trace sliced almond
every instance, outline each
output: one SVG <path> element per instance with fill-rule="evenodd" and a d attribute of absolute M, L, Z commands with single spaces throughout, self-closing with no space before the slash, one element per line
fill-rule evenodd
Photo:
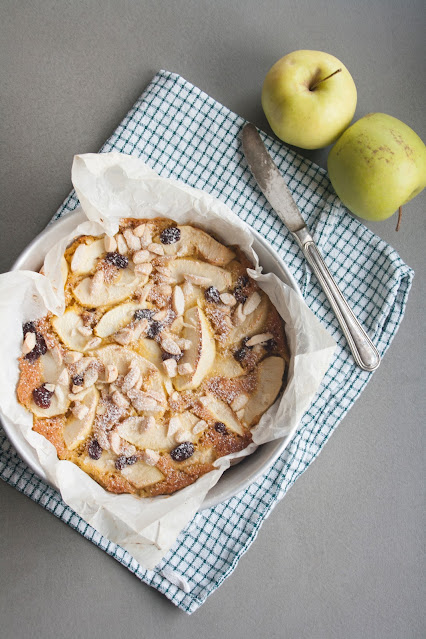
<path fill-rule="evenodd" d="M 53 384 L 47 383 L 49 384 L 44 384 L 44 388 L 48 391 L 52 393 L 55 391 L 55 384 Z"/>
<path fill-rule="evenodd" d="M 124 255 L 128 253 L 128 247 L 123 235 L 119 234 L 118 233 L 115 237 L 117 244 L 117 249 L 120 254 Z"/>
<path fill-rule="evenodd" d="M 120 408 L 126 408 L 129 406 L 129 402 L 126 398 L 120 391 L 116 390 L 112 395 L 112 400 L 114 404 Z"/>
<path fill-rule="evenodd" d="M 177 337 L 174 340 L 181 350 L 184 351 L 188 350 L 192 345 L 192 341 L 188 339 Z"/>
<path fill-rule="evenodd" d="M 164 255 L 164 249 L 162 245 L 158 243 L 152 243 L 148 245 L 147 250 L 157 255 L 162 256 Z"/>
<path fill-rule="evenodd" d="M 158 312 L 153 315 L 153 319 L 157 321 L 162 321 L 167 317 L 168 313 L 169 312 L 165 309 Z"/>
<path fill-rule="evenodd" d="M 134 408 L 139 412 L 155 410 L 158 408 L 158 403 L 151 397 L 142 391 L 138 391 L 134 389 L 132 389 L 128 392 L 128 396 Z"/>
<path fill-rule="evenodd" d="M 263 333 L 255 335 L 248 340 L 247 339 L 246 346 L 250 347 L 255 346 L 259 344 L 263 344 L 273 338 L 273 334 L 271 333 Z"/>
<path fill-rule="evenodd" d="M 35 346 L 36 342 L 36 337 L 35 333 L 29 332 L 27 332 L 24 340 L 22 350 L 23 354 L 27 354 L 33 350 Z"/>
<path fill-rule="evenodd" d="M 236 412 L 236 415 L 240 421 L 243 419 L 245 413 L 245 409 L 243 408 Z"/>
<path fill-rule="evenodd" d="M 177 443 L 182 443 L 186 441 L 191 441 L 192 437 L 192 433 L 186 430 L 180 430 L 175 434 L 174 438 Z"/>
<path fill-rule="evenodd" d="M 133 234 L 132 230 L 128 229 L 126 229 L 123 233 L 125 239 L 128 247 L 131 251 L 136 251 L 140 250 L 141 246 L 141 243 L 140 238 Z"/>
<path fill-rule="evenodd" d="M 84 388 L 87 388 L 93 385 L 98 379 L 98 372 L 94 367 L 90 367 L 85 371 L 84 376 Z"/>
<path fill-rule="evenodd" d="M 77 326 L 77 331 L 82 335 L 87 337 L 92 335 L 92 329 L 88 326 L 81 325 L 83 326 Z"/>
<path fill-rule="evenodd" d="M 145 227 L 144 231 L 141 237 L 141 244 L 142 248 L 147 248 L 152 242 L 152 225 L 146 224 Z"/>
<path fill-rule="evenodd" d="M 73 406 L 71 409 L 72 414 L 73 414 L 76 419 L 81 420 L 87 415 L 89 411 L 89 407 L 83 404 L 79 401 L 77 401 L 79 400 L 75 401 Z"/>
<path fill-rule="evenodd" d="M 178 316 L 183 315 L 185 308 L 185 298 L 182 289 L 179 285 L 176 285 L 173 290 L 172 303 L 173 310 L 175 311 Z"/>
<path fill-rule="evenodd" d="M 97 348 L 102 343 L 102 339 L 99 337 L 94 337 L 93 339 L 89 340 L 85 348 L 85 350 L 91 350 Z"/>
<path fill-rule="evenodd" d="M 135 294 L 136 301 L 141 304 L 145 303 L 152 288 L 152 284 L 148 283 L 150 284 L 147 284 L 142 287 L 136 289 Z"/>
<path fill-rule="evenodd" d="M 58 345 L 55 345 L 50 351 L 51 354 L 54 361 L 57 365 L 57 366 L 61 366 L 63 359 L 62 353 Z"/>
<path fill-rule="evenodd" d="M 115 251 L 117 247 L 117 243 L 114 237 L 111 237 L 107 235 L 105 235 L 104 240 L 104 246 L 106 251 L 109 252 L 113 252 Z"/>
<path fill-rule="evenodd" d="M 146 224 L 141 224 L 134 228 L 133 231 L 134 235 L 139 238 L 143 236 L 146 226 Z"/>
<path fill-rule="evenodd" d="M 57 381 L 59 385 L 60 384 L 66 386 L 69 384 L 69 374 L 67 369 L 65 368 L 64 368 L 59 376 Z"/>
<path fill-rule="evenodd" d="M 176 376 L 177 374 L 177 361 L 172 358 L 170 358 L 163 361 L 163 367 L 167 375 L 171 378 Z"/>
<path fill-rule="evenodd" d="M 144 263 L 140 264 L 136 264 L 134 271 L 136 275 L 148 275 L 152 272 L 152 268 L 153 268 L 151 263 Z"/>
<path fill-rule="evenodd" d="M 150 261 L 152 257 L 149 252 L 148 250 L 143 249 L 134 253 L 132 258 L 134 263 L 136 265 L 149 262 Z"/>
<path fill-rule="evenodd" d="M 121 389 L 123 393 L 127 393 L 129 390 L 135 386 L 141 376 L 140 368 L 136 365 L 131 367 L 124 379 Z"/>
<path fill-rule="evenodd" d="M 107 365 L 105 371 L 105 381 L 108 383 L 112 383 L 117 379 L 118 375 L 118 370 L 116 366 L 114 365 Z"/>
<path fill-rule="evenodd" d="M 151 449 L 146 449 L 146 450 L 142 452 L 141 457 L 142 461 L 151 466 L 155 466 L 158 462 L 160 458 L 160 454 L 158 452 Z"/>
<path fill-rule="evenodd" d="M 175 341 L 169 337 L 163 337 L 161 340 L 161 345 L 164 351 L 173 355 L 179 355 L 181 354 L 181 350 Z"/>
<path fill-rule="evenodd" d="M 228 293 L 223 293 L 220 295 L 220 299 L 222 302 L 224 304 L 231 307 L 235 305 L 236 304 L 236 300 L 234 296 L 232 294 Z"/>
<path fill-rule="evenodd" d="M 244 315 L 248 315 L 254 311 L 257 308 L 261 301 L 261 297 L 259 293 L 255 290 L 249 297 L 246 301 L 243 306 L 243 311 Z"/>
<path fill-rule="evenodd" d="M 179 376 L 180 375 L 187 375 L 192 373 L 194 369 L 193 370 L 193 366 L 189 363 L 184 363 L 179 365 L 178 366 L 177 368 Z"/>
<path fill-rule="evenodd" d="M 65 352 L 64 359 L 63 357 L 65 363 L 69 365 L 75 363 L 80 360 L 83 356 L 82 353 L 75 351 L 70 351 L 66 353 Z"/>
<path fill-rule="evenodd" d="M 206 429 L 208 425 L 206 421 L 204 420 L 199 420 L 195 425 L 192 430 L 193 434 L 198 434 L 202 432 Z"/>

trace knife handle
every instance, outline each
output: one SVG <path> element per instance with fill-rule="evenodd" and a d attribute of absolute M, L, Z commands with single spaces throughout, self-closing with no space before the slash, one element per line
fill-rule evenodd
<path fill-rule="evenodd" d="M 345 336 L 355 361 L 360 368 L 370 372 L 378 368 L 380 361 L 380 356 L 376 348 L 358 321 L 331 274 L 320 252 L 309 233 L 305 227 L 293 234 L 318 280 L 334 312 Z"/>

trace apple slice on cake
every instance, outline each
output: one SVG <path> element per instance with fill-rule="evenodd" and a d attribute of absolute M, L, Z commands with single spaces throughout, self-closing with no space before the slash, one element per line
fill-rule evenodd
<path fill-rule="evenodd" d="M 101 286 L 95 288 L 93 285 L 93 277 L 85 277 L 73 290 L 75 297 L 79 303 L 86 307 L 96 307 L 111 305 L 123 301 L 133 293 L 139 285 L 144 285 L 148 279 L 148 275 L 139 276 L 135 275 L 128 267 L 119 271 L 116 278 L 112 283 L 103 282 Z"/>
<path fill-rule="evenodd" d="M 234 252 L 230 249 L 217 241 L 212 237 L 201 229 L 190 226 L 179 226 L 180 234 L 180 239 L 175 243 L 163 245 L 165 255 L 177 255 L 181 256 L 194 255 L 198 254 L 211 264 L 218 266 L 226 266 L 235 256 Z"/>
<path fill-rule="evenodd" d="M 91 431 L 95 417 L 96 409 L 99 399 L 99 393 L 93 385 L 87 391 L 85 395 L 79 400 L 83 406 L 88 409 L 82 418 L 79 418 L 72 416 L 68 419 L 63 432 L 64 441 L 69 450 L 73 450 L 83 441 L 88 437 Z"/>
<path fill-rule="evenodd" d="M 259 365 L 257 369 L 257 380 L 256 389 L 245 406 L 244 411 L 244 421 L 249 427 L 258 421 L 265 411 L 273 404 L 279 393 L 283 382 L 283 377 L 285 366 L 284 358 L 272 356 L 263 360 Z"/>
<path fill-rule="evenodd" d="M 220 267 L 208 263 L 193 259 L 181 258 L 177 258 L 170 263 L 168 267 L 172 277 L 177 283 L 181 283 L 186 279 L 192 283 L 200 286 L 206 288 L 213 286 L 221 292 L 231 287 L 232 283 L 232 277 L 231 273 Z"/>
<path fill-rule="evenodd" d="M 186 350 L 179 364 L 189 364 L 192 369 L 191 373 L 184 375 L 178 375 L 174 380 L 174 386 L 179 391 L 194 389 L 198 387 L 213 365 L 216 351 L 215 342 L 209 323 L 202 310 L 197 306 L 187 310 L 184 317 L 186 325 L 184 329 L 184 338 L 191 342 L 190 348 Z"/>

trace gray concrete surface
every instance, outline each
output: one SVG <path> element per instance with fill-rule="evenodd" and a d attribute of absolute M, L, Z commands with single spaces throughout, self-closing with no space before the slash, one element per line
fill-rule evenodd
<path fill-rule="evenodd" d="M 304 474 L 265 523 L 257 539 L 234 573 L 195 615 L 187 617 L 155 591 L 140 583 L 124 568 L 49 513 L 4 483 L 0 483 L 0 636 L 16 639 L 31 637 L 44 639 L 144 637 L 186 639 L 205 637 L 317 639 L 407 639 L 425 637 L 424 518 L 424 360 L 425 194 L 407 206 L 401 232 L 394 233 L 395 218 L 370 227 L 398 249 L 403 259 L 417 271 L 404 322 L 378 372 L 312 467 Z M 371 111 L 387 112 L 405 121 L 424 138 L 424 6 L 422 0 L 278 1 L 181 0 L 177 1 L 113 0 L 3 0 L 0 5 L 1 22 L 1 228 L 0 267 L 5 271 L 31 239 L 41 231 L 70 189 L 70 165 L 74 154 L 98 149 L 159 68 L 178 72 L 232 109 L 268 130 L 260 105 L 260 90 L 265 73 L 280 56 L 298 48 L 326 50 L 344 61 L 354 76 L 359 95 L 357 118 Z M 326 151 L 305 153 L 325 166 Z"/>

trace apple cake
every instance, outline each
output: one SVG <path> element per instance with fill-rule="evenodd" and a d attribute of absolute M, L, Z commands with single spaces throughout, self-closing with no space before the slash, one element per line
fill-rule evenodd
<path fill-rule="evenodd" d="M 66 249 L 62 262 L 66 310 L 62 316 L 49 315 L 24 324 L 17 398 L 33 415 L 33 430 L 47 438 L 55 446 L 59 458 L 75 463 L 108 491 L 149 497 L 174 493 L 213 469 L 213 462 L 219 457 L 242 450 L 252 441 L 251 430 L 278 396 L 283 386 L 288 355 L 283 321 L 265 293 L 246 273 L 251 264 L 238 247 L 227 247 L 206 232 L 192 225 L 179 225 L 170 219 L 159 218 L 150 220 L 122 219 L 116 236 L 80 236 Z"/>

